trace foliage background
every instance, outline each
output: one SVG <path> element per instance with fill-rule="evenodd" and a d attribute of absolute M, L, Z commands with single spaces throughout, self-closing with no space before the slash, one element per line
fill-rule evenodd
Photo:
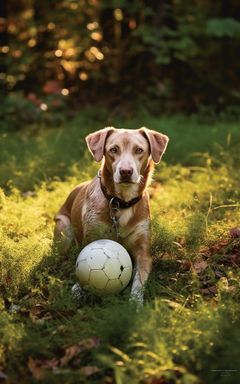
<path fill-rule="evenodd" d="M 75 110 L 80 110 L 87 105 L 98 104 L 109 107 L 118 112 L 131 113 L 137 108 L 144 108 L 155 114 L 180 111 L 189 113 L 203 111 L 208 113 L 225 111 L 239 115 L 239 70 L 238 66 L 240 31 L 240 6 L 237 0 L 198 1 L 166 0 L 157 1 L 153 0 L 53 0 L 49 1 L 33 0 L 8 1 L 2 0 L 0 7 L 0 48 L 1 116 L 2 120 L 8 116 L 11 122 L 12 111 L 26 123 L 41 118 L 45 110 L 58 111 L 66 105 L 71 114 Z M 12 118 L 12 123 L 17 129 L 20 120 Z"/>

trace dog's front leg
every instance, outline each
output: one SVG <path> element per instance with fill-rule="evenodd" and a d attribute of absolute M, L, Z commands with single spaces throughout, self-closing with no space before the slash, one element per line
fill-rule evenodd
<path fill-rule="evenodd" d="M 150 256 L 149 247 L 148 243 L 144 242 L 146 243 L 138 244 L 137 244 L 136 248 L 132 253 L 135 261 L 135 265 L 134 270 L 135 270 L 131 291 L 131 299 L 136 300 L 138 303 L 143 304 L 144 298 L 144 287 L 147 280 L 152 267 L 152 260 Z"/>
<path fill-rule="evenodd" d="M 58 250 L 61 255 L 66 255 L 70 248 L 73 242 L 74 238 L 74 234 L 73 227 L 72 227 L 70 219 L 65 215 L 61 214 L 57 214 L 55 217 L 55 223 L 56 221 L 54 232 L 54 243 Z"/>

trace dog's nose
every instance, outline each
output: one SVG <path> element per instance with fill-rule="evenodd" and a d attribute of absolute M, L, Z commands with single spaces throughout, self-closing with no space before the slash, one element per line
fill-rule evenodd
<path fill-rule="evenodd" d="M 120 175 L 124 178 L 130 178 L 132 176 L 133 172 L 133 168 L 131 167 L 127 168 L 121 168 L 120 171 Z"/>

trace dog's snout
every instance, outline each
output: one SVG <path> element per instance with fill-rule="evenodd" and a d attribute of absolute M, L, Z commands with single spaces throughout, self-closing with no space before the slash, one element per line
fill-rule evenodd
<path fill-rule="evenodd" d="M 129 168 L 121 168 L 120 171 L 120 175 L 124 178 L 129 178 L 131 177 L 133 173 L 133 168 L 131 167 L 127 167 Z"/>

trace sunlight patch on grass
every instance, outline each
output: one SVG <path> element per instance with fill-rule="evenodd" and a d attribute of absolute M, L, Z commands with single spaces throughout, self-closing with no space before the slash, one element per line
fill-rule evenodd
<path fill-rule="evenodd" d="M 87 337 L 100 337 L 100 347 L 95 351 L 88 351 L 74 357 L 65 368 L 60 368 L 57 375 L 49 369 L 47 383 L 56 383 L 67 378 L 70 384 L 79 379 L 79 367 L 96 365 L 101 370 L 97 376 L 82 378 L 89 383 L 105 383 L 106 376 L 120 384 L 139 384 L 140 378 L 143 383 L 166 382 L 185 384 L 207 382 L 227 383 L 212 371 L 223 366 L 233 370 L 238 358 L 239 349 L 236 342 L 239 336 L 239 287 L 240 275 L 237 260 L 230 262 L 239 246 L 238 239 L 230 241 L 229 229 L 240 224 L 238 169 L 234 168 L 231 153 L 218 153 L 216 157 L 207 153 L 212 147 L 208 137 L 203 135 L 202 142 L 196 142 L 196 137 L 200 140 L 202 127 L 198 123 L 197 136 L 193 134 L 197 124 L 183 128 L 187 120 L 175 119 L 165 130 L 173 135 L 168 164 L 162 162 L 157 168 L 151 189 L 152 233 L 152 255 L 154 259 L 154 267 L 146 288 L 146 304 L 140 309 L 129 303 L 129 288 L 121 295 L 111 298 L 98 298 L 90 297 L 78 304 L 71 299 L 71 287 L 75 281 L 74 266 L 79 249 L 74 247 L 66 257 L 59 256 L 52 248 L 54 216 L 72 189 L 78 184 L 96 175 L 99 165 L 93 162 L 86 150 L 83 136 L 97 127 L 76 122 L 69 125 L 69 131 L 62 129 L 39 132 L 39 136 L 30 135 L 22 137 L 22 148 L 15 136 L 7 139 L 0 176 L 4 188 L 0 190 L 0 265 L 1 269 L 0 288 L 3 298 L 0 302 L 0 330 L 3 342 L 0 348 L 0 363 L 6 370 L 8 362 L 9 377 L 16 383 L 20 374 L 26 384 L 34 381 L 26 365 L 27 358 L 48 359 L 60 358 L 68 347 Z M 223 125 L 216 131 L 210 128 L 210 135 L 213 139 L 220 133 L 221 149 L 225 144 L 225 131 Z M 162 130 L 170 120 L 166 118 L 160 121 L 153 118 L 151 128 Z M 185 153 L 189 148 L 197 152 L 202 143 L 206 145 L 198 159 Z M 19 309 L 15 313 L 11 313 L 11 304 L 16 304 Z M 184 140 L 191 130 L 191 135 L 185 145 Z M 234 124 L 233 137 L 238 133 Z M 222 253 L 222 243 L 226 249 Z M 208 127 L 203 126 L 205 134 Z"/>
<path fill-rule="evenodd" d="M 1 225 L 0 236 L 1 247 L 2 249 L 1 256 L 2 282 L 6 289 L 11 292 L 17 293 L 19 289 L 26 287 L 29 283 L 29 279 L 31 275 L 44 258 L 50 253 L 51 237 L 51 227 L 48 213 L 45 207 L 47 203 L 33 197 L 22 197 L 19 191 L 14 190 L 10 196 L 2 197 L 2 204 L 0 212 L 0 221 Z"/>

